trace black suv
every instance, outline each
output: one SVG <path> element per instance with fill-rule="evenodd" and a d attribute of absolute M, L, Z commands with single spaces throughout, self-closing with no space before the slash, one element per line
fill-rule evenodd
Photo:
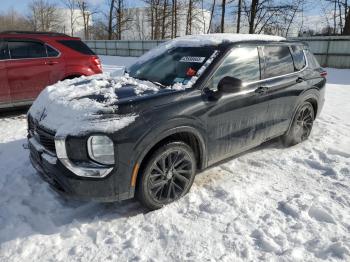
<path fill-rule="evenodd" d="M 266 141 L 281 136 L 286 146 L 294 145 L 307 139 L 310 134 L 314 120 L 321 110 L 324 103 L 326 73 L 319 65 L 306 45 L 276 37 L 267 36 L 217 34 L 179 38 L 164 44 L 144 55 L 121 77 L 100 75 L 65 81 L 44 89 L 28 113 L 28 141 L 31 162 L 41 175 L 58 192 L 81 199 L 91 199 L 99 201 L 119 201 L 137 196 L 140 201 L 150 209 L 156 209 L 181 197 L 189 191 L 197 172 L 222 160 L 257 146 Z"/>

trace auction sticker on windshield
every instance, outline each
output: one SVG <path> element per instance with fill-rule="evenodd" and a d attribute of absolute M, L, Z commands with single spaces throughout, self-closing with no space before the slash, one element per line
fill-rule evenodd
<path fill-rule="evenodd" d="M 184 56 L 186 57 L 182 57 L 180 61 L 180 62 L 193 63 L 203 63 L 205 59 L 205 57 L 200 57 L 188 56 Z"/>

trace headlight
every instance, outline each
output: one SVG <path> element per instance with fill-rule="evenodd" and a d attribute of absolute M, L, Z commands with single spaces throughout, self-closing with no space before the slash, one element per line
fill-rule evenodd
<path fill-rule="evenodd" d="M 92 135 L 94 136 L 90 136 L 87 142 L 88 152 L 90 158 L 98 163 L 106 165 L 113 165 L 115 161 L 114 154 L 114 149 L 113 142 L 109 137 L 102 135 Z"/>

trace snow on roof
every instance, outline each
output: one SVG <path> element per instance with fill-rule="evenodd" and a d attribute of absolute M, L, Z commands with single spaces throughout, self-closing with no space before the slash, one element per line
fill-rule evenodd
<path fill-rule="evenodd" d="M 220 33 L 216 33 L 214 34 L 190 35 L 179 37 L 171 41 L 171 42 L 177 46 L 196 46 L 213 45 L 217 45 L 226 42 L 233 43 L 245 41 L 282 41 L 287 39 L 277 36 L 266 35 L 260 34 L 242 34 Z"/>
<path fill-rule="evenodd" d="M 142 63 L 147 60 L 158 56 L 166 51 L 175 47 L 191 47 L 212 46 L 216 46 L 225 42 L 230 43 L 235 43 L 245 41 L 274 41 L 276 42 L 286 40 L 284 37 L 275 36 L 260 34 L 243 34 L 221 33 L 216 33 L 214 34 L 189 35 L 176 38 L 172 40 L 166 42 L 151 50 L 147 52 L 136 61 L 136 63 Z"/>

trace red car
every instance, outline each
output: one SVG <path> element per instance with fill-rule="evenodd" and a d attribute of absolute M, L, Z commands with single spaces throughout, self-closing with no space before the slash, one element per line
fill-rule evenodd
<path fill-rule="evenodd" d="M 20 32 L 16 31 L 0 33 L 0 108 L 4 108 L 27 105 L 31 104 L 32 102 L 45 87 L 61 80 L 69 79 L 81 76 L 87 76 L 95 74 L 102 73 L 102 67 L 99 59 L 89 47 L 83 43 L 80 39 L 57 33 Z"/>

